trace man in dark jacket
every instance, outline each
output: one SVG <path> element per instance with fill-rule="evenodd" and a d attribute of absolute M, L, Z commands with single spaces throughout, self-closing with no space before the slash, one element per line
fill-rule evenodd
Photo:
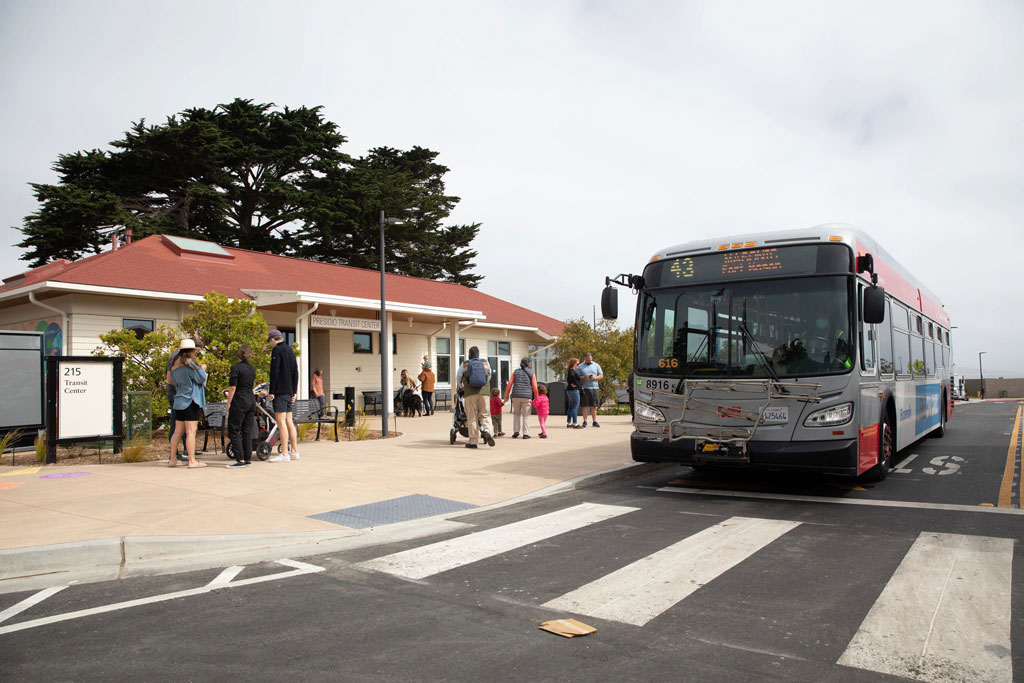
<path fill-rule="evenodd" d="M 274 415 L 282 447 L 282 454 L 270 458 L 269 462 L 286 462 L 290 460 L 299 460 L 298 445 L 298 432 L 292 416 L 292 406 L 297 394 L 298 384 L 298 365 L 290 345 L 284 343 L 283 334 L 275 328 L 268 334 L 268 341 L 273 344 L 270 366 L 270 382 L 268 398 L 272 403 Z"/>

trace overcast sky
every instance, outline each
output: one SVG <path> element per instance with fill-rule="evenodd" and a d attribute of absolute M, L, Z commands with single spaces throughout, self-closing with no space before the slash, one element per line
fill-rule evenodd
<path fill-rule="evenodd" d="M 537 1 L 288 2 L 0 0 L 0 142 L 0 275 L 21 273 L 18 225 L 37 207 L 27 182 L 53 182 L 51 166 L 59 154 L 106 146 L 142 117 L 154 123 L 188 107 L 211 107 L 238 97 L 290 106 L 319 105 L 349 139 L 345 150 L 356 156 L 375 146 L 432 148 L 448 168 L 447 191 L 462 198 L 452 223 L 482 222 L 476 247 L 483 291 L 560 319 L 592 316 L 606 275 L 640 271 L 653 252 L 686 240 L 843 221 L 865 228 L 939 297 L 952 318 L 958 371 L 977 378 L 979 351 L 984 351 L 985 376 L 1024 376 L 1024 219 L 1024 3 L 1007 0 L 840 2 Z"/>

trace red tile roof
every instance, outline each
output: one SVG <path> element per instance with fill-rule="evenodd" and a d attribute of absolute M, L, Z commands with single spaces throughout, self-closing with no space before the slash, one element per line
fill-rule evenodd
<path fill-rule="evenodd" d="M 233 298 L 247 298 L 243 290 L 291 290 L 379 300 L 380 272 L 240 249 L 223 247 L 234 258 L 182 255 L 163 236 L 153 235 L 117 249 L 70 262 L 63 259 L 6 279 L 1 291 L 7 292 L 44 281 L 48 281 L 203 296 L 212 290 Z M 447 308 L 479 310 L 487 317 L 485 322 L 537 328 L 550 335 L 558 335 L 564 327 L 562 322 L 462 285 L 391 274 L 386 275 L 387 301 Z"/>

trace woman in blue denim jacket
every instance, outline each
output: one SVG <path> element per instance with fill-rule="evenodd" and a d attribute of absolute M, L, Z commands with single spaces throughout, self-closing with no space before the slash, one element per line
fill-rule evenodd
<path fill-rule="evenodd" d="M 198 424 L 205 402 L 205 386 L 207 379 L 206 367 L 196 362 L 197 350 L 193 339 L 183 339 L 180 345 L 180 351 L 167 374 L 167 382 L 175 386 L 175 395 L 171 406 L 174 411 L 175 429 L 171 438 L 169 467 L 177 466 L 176 452 L 179 443 L 184 435 L 189 468 L 202 468 L 208 465 L 195 459 L 195 447 Z"/>

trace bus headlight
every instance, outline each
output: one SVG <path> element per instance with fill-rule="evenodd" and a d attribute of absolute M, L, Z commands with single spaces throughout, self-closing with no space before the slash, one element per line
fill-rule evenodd
<path fill-rule="evenodd" d="M 852 419 L 853 413 L 853 403 L 843 404 L 816 411 L 812 413 L 804 420 L 804 427 L 830 427 L 842 425 L 847 423 Z"/>
<path fill-rule="evenodd" d="M 661 422 L 665 421 L 665 416 L 660 410 L 646 403 L 639 401 L 635 401 L 634 406 L 634 410 L 636 417 L 649 422 Z"/>

